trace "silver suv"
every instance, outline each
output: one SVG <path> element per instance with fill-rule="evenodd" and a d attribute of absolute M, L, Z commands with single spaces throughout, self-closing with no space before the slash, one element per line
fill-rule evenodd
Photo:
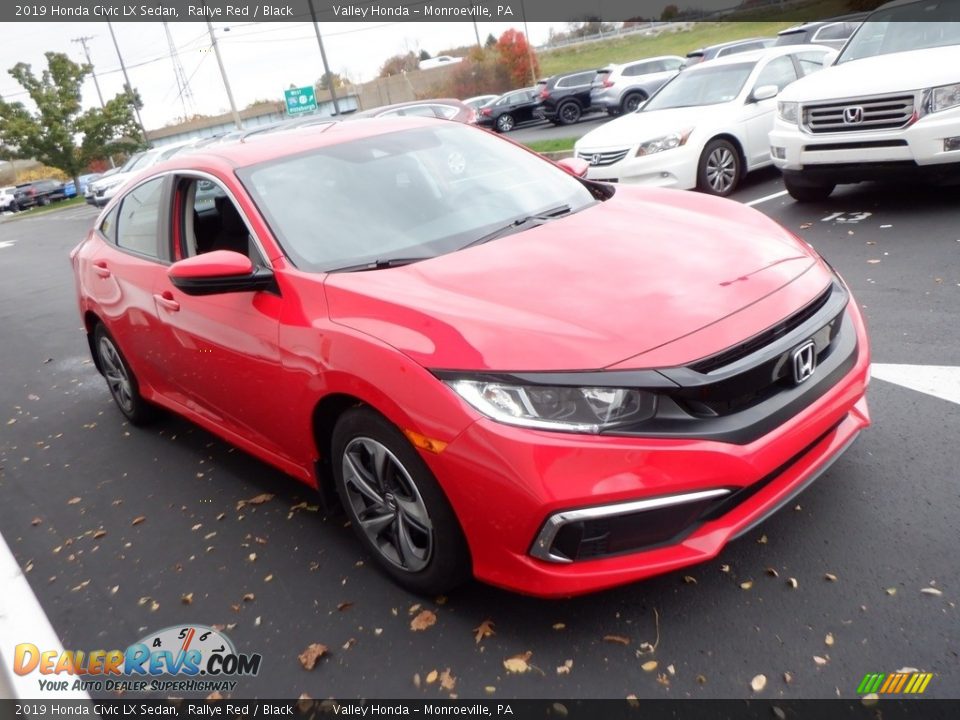
<path fill-rule="evenodd" d="M 616 65 L 612 65 L 599 69 L 592 83 L 590 96 L 593 107 L 606 109 L 610 115 L 633 112 L 665 83 L 678 73 L 686 59 L 676 56 L 662 56 Z"/>

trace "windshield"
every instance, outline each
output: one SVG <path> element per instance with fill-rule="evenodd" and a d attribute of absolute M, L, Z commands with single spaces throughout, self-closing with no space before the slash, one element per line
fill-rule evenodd
<path fill-rule="evenodd" d="M 131 171 L 133 168 L 145 154 L 144 152 L 140 152 L 133 155 L 128 159 L 125 164 L 113 172 L 123 172 L 123 173 Z"/>
<path fill-rule="evenodd" d="M 836 64 L 869 57 L 914 50 L 954 45 L 960 45 L 960 5 L 953 0 L 923 0 L 923 2 L 913 3 L 875 12 L 863 23 L 844 48 L 837 60 Z M 921 15 L 924 21 L 916 21 Z"/>
<path fill-rule="evenodd" d="M 682 72 L 669 82 L 645 105 L 638 112 L 686 107 L 710 105 L 729 102 L 735 99 L 740 93 L 756 64 L 754 61 L 749 63 L 726 64 L 712 67 L 706 66 Z"/>
<path fill-rule="evenodd" d="M 301 269 L 322 271 L 405 258 L 425 258 L 453 252 L 513 221 L 566 205 L 573 213 L 595 202 L 585 184 L 537 156 L 485 132 L 462 125 L 444 123 L 438 126 L 412 128 L 324 147 L 303 155 L 288 157 L 240 170 L 240 177 L 291 259 Z"/>
<path fill-rule="evenodd" d="M 123 167 L 123 172 L 134 172 L 150 166 L 158 154 L 159 151 L 155 150 L 151 150 L 133 158 Z"/>

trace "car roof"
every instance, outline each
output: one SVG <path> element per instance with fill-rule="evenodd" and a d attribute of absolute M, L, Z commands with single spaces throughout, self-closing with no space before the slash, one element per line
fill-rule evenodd
<path fill-rule="evenodd" d="M 360 118 L 349 121 L 333 121 L 323 125 L 304 126 L 280 129 L 262 133 L 251 133 L 231 142 L 199 148 L 196 152 L 176 156 L 151 168 L 151 172 L 179 169 L 198 169 L 209 166 L 217 166 L 236 169 L 325 147 L 408 129 L 432 126 L 451 126 L 451 121 L 417 116 L 384 118 Z M 460 123 L 452 123 L 459 127 L 469 127 Z"/>
<path fill-rule="evenodd" d="M 664 55 L 641 58 L 620 63 L 611 63 L 606 65 L 601 68 L 597 69 L 597 72 L 609 72 L 632 65 L 639 63 L 662 60 L 675 59 L 684 60 L 681 56 L 667 54 L 669 55 Z"/>
<path fill-rule="evenodd" d="M 769 58 L 801 52 L 807 52 L 821 50 L 828 52 L 835 52 L 835 50 L 826 46 L 817 44 L 798 44 L 796 45 L 787 45 L 743 52 L 718 58 L 703 62 L 686 69 L 684 73 L 692 73 L 706 67 L 711 68 L 726 65 L 732 65 L 750 62 L 756 62 Z"/>
<path fill-rule="evenodd" d="M 364 118 L 373 117 L 381 113 L 400 108 L 437 104 L 449 105 L 460 108 L 464 103 L 456 98 L 431 98 L 429 99 L 417 100 L 374 107 L 360 112 L 350 113 L 350 118 Z M 329 120 L 330 118 L 324 118 Z"/>
<path fill-rule="evenodd" d="M 856 22 L 864 20 L 870 13 L 865 12 L 860 13 L 856 13 L 839 16 L 824 20 L 805 22 L 782 30 L 777 34 L 780 36 L 812 30 L 824 26 L 842 22 Z"/>

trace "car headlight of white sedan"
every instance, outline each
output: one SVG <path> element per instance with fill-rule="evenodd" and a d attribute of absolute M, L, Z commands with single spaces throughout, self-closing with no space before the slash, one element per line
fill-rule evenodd
<path fill-rule="evenodd" d="M 636 152 L 636 156 L 640 157 L 654 154 L 679 147 L 685 144 L 694 128 L 688 128 L 683 130 L 675 132 L 641 143 Z"/>

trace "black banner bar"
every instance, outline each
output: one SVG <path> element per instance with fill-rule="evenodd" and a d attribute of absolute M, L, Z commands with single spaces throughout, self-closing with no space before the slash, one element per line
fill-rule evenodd
<path fill-rule="evenodd" d="M 877 8 L 884 0 L 688 0 L 495 0 L 313 0 L 319 22 L 472 21 L 492 22 L 531 21 L 637 21 L 686 20 L 741 21 L 816 20 Z M 308 0 L 104 0 L 59 0 L 5 1 L 0 4 L 0 21 L 83 22 L 142 22 L 149 21 L 194 22 L 200 21 L 235 22 L 310 21 Z M 955 6 L 960 20 L 960 0 L 918 0 L 904 19 L 924 20 L 930 14 L 930 4 Z"/>
<path fill-rule="evenodd" d="M 512 700 L 508 699 L 450 700 L 438 698 L 414 700 L 202 700 L 142 700 L 132 699 L 91 701 L 23 700 L 0 700 L 0 720 L 11 718 L 61 719 L 70 717 L 133 718 L 156 717 L 181 718 L 265 718 L 348 718 L 366 720 L 384 720 L 388 718 L 501 718 L 513 720 L 875 720 L 953 720 L 960 716 L 960 700 L 885 699 L 845 700 L 642 700 Z"/>

